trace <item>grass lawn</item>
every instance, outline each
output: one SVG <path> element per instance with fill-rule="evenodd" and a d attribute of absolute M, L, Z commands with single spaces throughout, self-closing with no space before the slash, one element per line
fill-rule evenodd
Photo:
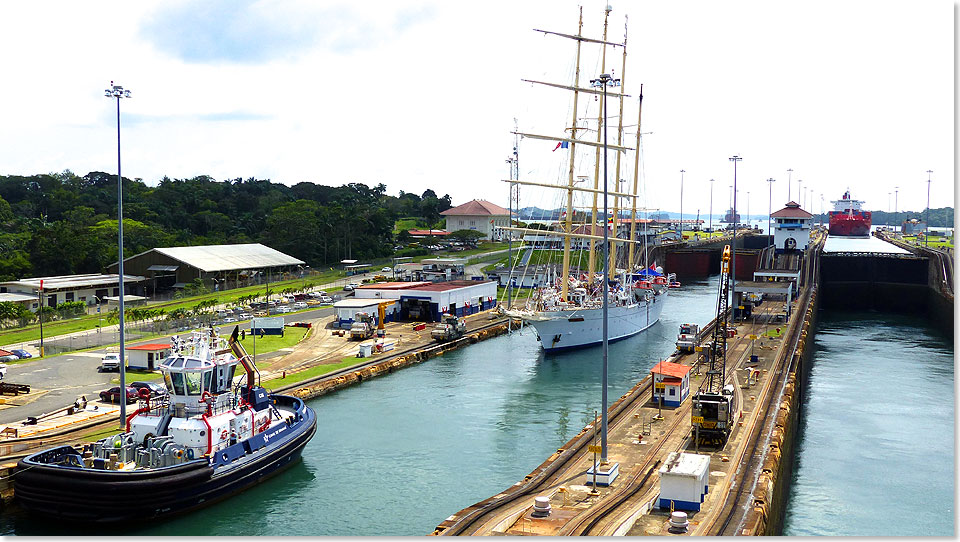
<path fill-rule="evenodd" d="M 514 288 L 512 300 L 524 299 L 529 298 L 533 289 L 531 288 Z M 507 289 L 504 287 L 498 287 L 497 294 L 498 303 L 505 306 L 506 304 L 506 295 Z"/>
<path fill-rule="evenodd" d="M 305 338 L 310 329 L 299 327 L 285 327 L 284 335 L 282 337 L 278 335 L 266 335 L 263 337 L 254 337 L 249 333 L 240 342 L 247 353 L 253 355 L 254 351 L 254 340 L 256 343 L 256 354 L 260 355 L 276 351 L 284 348 L 288 348 L 292 347 Z"/>
<path fill-rule="evenodd" d="M 262 387 L 271 388 L 298 383 L 317 376 L 324 375 L 339 369 L 353 365 L 362 361 L 362 359 L 351 356 L 342 358 L 340 362 L 315 366 L 300 372 L 289 374 L 284 378 L 276 378 L 262 382 Z"/>
<path fill-rule="evenodd" d="M 96 441 L 120 433 L 122 429 L 119 429 L 119 420 L 116 426 L 109 426 L 105 428 L 93 429 L 88 432 L 78 435 L 78 440 L 89 442 Z"/>
<path fill-rule="evenodd" d="M 903 236 L 902 240 L 907 243 L 922 246 L 928 246 L 932 248 L 954 248 L 954 246 L 952 238 L 931 236 L 927 244 L 923 239 L 918 240 L 918 236 Z"/>

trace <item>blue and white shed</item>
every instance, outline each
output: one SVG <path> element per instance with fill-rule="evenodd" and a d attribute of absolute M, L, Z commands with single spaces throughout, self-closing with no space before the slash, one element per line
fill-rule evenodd
<path fill-rule="evenodd" d="M 671 452 L 659 471 L 661 490 L 659 500 L 659 507 L 669 509 L 672 501 L 673 509 L 699 511 L 709 488 L 709 472 L 710 456 L 678 452 Z"/>

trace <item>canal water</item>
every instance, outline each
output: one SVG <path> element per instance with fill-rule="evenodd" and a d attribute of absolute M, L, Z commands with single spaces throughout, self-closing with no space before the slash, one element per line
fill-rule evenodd
<path fill-rule="evenodd" d="M 427 535 L 449 515 L 504 490 L 519 481 L 592 420 L 595 410 L 600 410 L 601 352 L 599 346 L 545 357 L 531 328 L 485 341 L 414 366 L 311 401 L 318 415 L 318 432 L 304 450 L 302 462 L 257 487 L 196 513 L 135 528 L 65 529 L 13 512 L 0 519 L 0 534 L 34 535 L 49 534 L 226 535 Z M 717 276 L 708 281 L 688 282 L 668 295 L 660 322 L 639 335 L 609 345 L 609 397 L 611 403 L 646 376 L 655 363 L 672 353 L 680 323 L 707 324 L 715 311 Z"/>
<path fill-rule="evenodd" d="M 792 484 L 785 516 L 784 535 L 955 536 L 955 387 L 953 338 L 938 331 L 923 317 L 889 313 L 822 311 L 814 342 L 808 384 L 805 390 Z"/>

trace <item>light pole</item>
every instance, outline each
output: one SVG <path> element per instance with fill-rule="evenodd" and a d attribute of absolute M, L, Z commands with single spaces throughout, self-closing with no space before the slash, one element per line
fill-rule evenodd
<path fill-rule="evenodd" d="M 768 222 L 767 235 L 770 236 L 770 244 L 774 243 L 771 229 L 772 213 L 772 185 L 776 180 L 772 178 L 767 179 L 769 190 L 769 199 L 768 204 L 769 208 L 768 215 Z"/>
<path fill-rule="evenodd" d="M 929 240 L 928 236 L 929 226 L 930 197 L 930 187 L 932 170 L 927 170 L 928 176 L 928 182 L 927 205 L 927 209 L 925 223 L 925 246 L 929 247 Z"/>
<path fill-rule="evenodd" d="M 711 237 L 713 236 L 712 219 L 712 206 L 713 188 L 715 180 L 710 178 L 710 212 L 709 210 L 710 218 L 710 231 L 709 233 Z"/>
<path fill-rule="evenodd" d="M 749 228 L 750 224 L 750 191 L 747 191 L 747 208 L 746 219 L 746 223 Z"/>
<path fill-rule="evenodd" d="M 894 216 L 895 226 L 898 221 L 898 186 L 895 186 L 894 195 Z M 901 235 L 902 233 L 902 224 L 901 227 Z"/>
<path fill-rule="evenodd" d="M 802 191 L 803 187 L 802 186 L 803 180 L 798 179 L 798 197 L 801 208 L 803 208 L 803 204 Z"/>
<path fill-rule="evenodd" d="M 680 192 L 680 207 L 679 230 L 679 240 L 682 240 L 683 230 L 682 222 L 683 220 L 683 185 L 685 169 L 680 170 L 681 175 Z"/>
<path fill-rule="evenodd" d="M 728 159 L 733 162 L 734 168 L 733 193 L 733 216 L 734 220 L 733 239 L 731 266 L 731 294 L 735 303 L 736 299 L 735 290 L 736 276 L 736 239 L 737 229 L 736 225 L 737 221 L 736 198 L 736 182 L 737 178 L 736 173 L 737 167 L 737 163 L 743 159 L 738 155 L 734 155 Z M 733 322 L 733 312 L 731 309 L 731 322 Z"/>
<path fill-rule="evenodd" d="M 791 197 L 792 191 L 791 193 L 792 172 L 792 168 L 787 170 L 788 174 L 788 203 L 791 199 Z"/>
<path fill-rule="evenodd" d="M 111 88 L 105 89 L 105 97 L 116 99 L 117 125 L 118 188 L 118 254 L 119 294 L 119 344 L 120 378 L 120 423 L 124 425 L 126 418 L 125 352 L 124 337 L 124 268 L 123 243 L 122 183 L 120 153 L 120 98 L 131 98 L 131 90 L 125 90 L 122 86 L 116 85 L 111 80 Z"/>
<path fill-rule="evenodd" d="M 608 298 L 609 252 L 608 229 L 605 224 L 603 231 L 604 261 L 602 294 L 603 298 L 602 315 L 602 406 L 601 429 L 601 464 L 607 464 L 607 444 L 608 404 L 607 391 L 608 369 Z M 607 195 L 608 172 L 607 163 L 607 138 L 606 115 L 607 111 L 606 102 L 608 86 L 619 87 L 620 79 L 613 78 L 608 74 L 601 74 L 598 79 L 593 79 L 589 82 L 595 87 L 603 87 L 603 94 L 604 162 L 603 199 L 604 217 L 607 217 L 608 210 Z"/>

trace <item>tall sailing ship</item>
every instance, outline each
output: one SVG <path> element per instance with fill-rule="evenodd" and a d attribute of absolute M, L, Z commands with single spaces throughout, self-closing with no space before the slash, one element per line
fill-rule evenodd
<path fill-rule="evenodd" d="M 576 41 L 576 66 L 572 85 L 526 80 L 530 83 L 573 92 L 572 125 L 567 129 L 570 137 L 562 137 L 515 132 L 520 137 L 557 143 L 555 149 L 568 149 L 569 161 L 566 178 L 562 184 L 512 179 L 504 182 L 549 188 L 566 194 L 566 206 L 557 229 L 549 232 L 523 228 L 505 228 L 540 237 L 563 238 L 563 257 L 560 273 L 548 273 L 546 280 L 538 283 L 524 305 L 504 310 L 506 314 L 534 327 L 546 353 L 600 344 L 603 340 L 603 274 L 597 271 L 597 251 L 602 255 L 603 227 L 609 229 L 608 340 L 613 341 L 638 334 L 658 321 L 668 292 L 669 279 L 655 263 L 647 262 L 646 251 L 639 255 L 636 226 L 643 222 L 637 219 L 637 201 L 639 175 L 640 117 L 642 110 L 642 85 L 640 95 L 636 131 L 637 149 L 623 146 L 624 93 L 622 84 L 626 65 L 626 23 L 623 43 L 607 41 L 610 7 L 605 11 L 603 38 L 595 39 L 583 36 L 582 7 L 576 35 L 540 30 L 536 31 Z M 578 103 L 581 94 L 604 95 L 604 89 L 581 86 L 580 73 L 581 50 L 584 44 L 601 45 L 601 73 L 607 73 L 607 48 L 619 48 L 623 51 L 619 92 L 606 91 L 606 96 L 619 101 L 617 144 L 606 145 L 601 130 L 607 117 L 601 109 L 597 117 L 596 140 L 586 139 L 591 130 L 579 124 Z M 629 150 L 636 150 L 632 191 L 626 192 L 605 190 L 600 185 L 600 165 L 604 148 L 617 152 L 614 180 L 620 179 L 621 157 Z M 575 185 L 575 150 L 583 145 L 594 148 L 593 188 Z M 578 252 L 587 249 L 588 270 L 571 269 L 572 240 L 576 240 Z M 598 196 L 614 196 L 614 210 L 606 216 L 598 215 Z M 589 212 L 574 209 L 574 193 L 593 196 Z M 631 208 L 629 224 L 621 224 L 621 200 L 628 200 Z M 587 217 L 584 222 L 574 224 L 575 217 Z"/>

